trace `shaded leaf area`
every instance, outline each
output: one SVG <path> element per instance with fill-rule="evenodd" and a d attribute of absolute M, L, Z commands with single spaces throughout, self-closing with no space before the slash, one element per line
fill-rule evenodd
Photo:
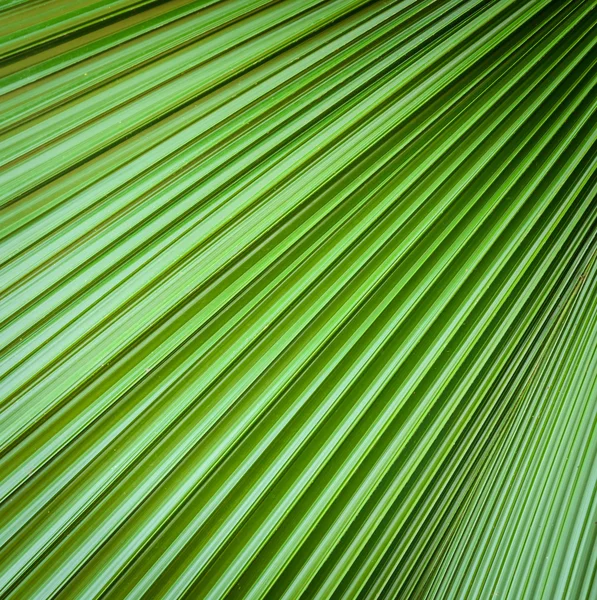
<path fill-rule="evenodd" d="M 113 1 L 8 0 L 0 4 L 0 596 L 8 598 L 590 598 L 596 593 L 597 363 L 597 3 L 529 0 L 119 0 Z"/>
<path fill-rule="evenodd" d="M 597 269 L 594 261 L 589 271 L 583 274 L 560 322 L 543 345 L 542 355 L 537 362 L 521 396 L 521 406 L 498 445 L 471 493 L 466 511 L 460 514 L 457 529 L 449 542 L 430 595 L 434 597 L 498 596 L 590 598 L 594 592 L 594 580 L 597 569 L 595 550 L 597 539 L 597 435 L 597 322 Z"/>
<path fill-rule="evenodd" d="M 527 356 L 520 364 L 517 383 L 503 392 L 504 398 L 515 396 L 515 400 L 489 441 L 479 439 L 487 447 L 472 469 L 466 485 L 455 482 L 457 494 L 440 527 L 430 535 L 415 574 L 406 580 L 396 571 L 387 587 L 415 597 L 521 597 L 592 598 L 596 570 L 597 505 L 595 496 L 597 472 L 596 462 L 597 376 L 596 333 L 597 270 L 594 253 L 591 265 L 582 270 L 575 285 L 562 295 L 562 302 L 541 334 L 525 352 Z"/>

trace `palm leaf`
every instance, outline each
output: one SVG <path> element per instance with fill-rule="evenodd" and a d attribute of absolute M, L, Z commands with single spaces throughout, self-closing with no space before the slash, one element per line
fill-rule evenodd
<path fill-rule="evenodd" d="M 0 593 L 5 598 L 533 598 L 592 598 L 597 592 L 597 353 L 597 3 L 527 0 L 209 0 L 7 1 L 0 4 Z"/>

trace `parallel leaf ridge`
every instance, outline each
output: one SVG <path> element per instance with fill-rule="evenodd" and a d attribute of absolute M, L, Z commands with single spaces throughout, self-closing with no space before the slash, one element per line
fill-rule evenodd
<path fill-rule="evenodd" d="M 188 598 L 589 599 L 597 597 L 597 2 L 590 0 L 5 0 L 0 3 L 0 598 Z"/>

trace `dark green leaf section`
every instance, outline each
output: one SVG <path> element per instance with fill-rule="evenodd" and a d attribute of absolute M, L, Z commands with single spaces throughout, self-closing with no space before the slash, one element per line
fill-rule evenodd
<path fill-rule="evenodd" d="M 0 3 L 0 596 L 10 598 L 225 598 L 590 598 L 596 593 L 597 215 L 597 3 L 525 0 L 167 0 L 8 1 Z"/>

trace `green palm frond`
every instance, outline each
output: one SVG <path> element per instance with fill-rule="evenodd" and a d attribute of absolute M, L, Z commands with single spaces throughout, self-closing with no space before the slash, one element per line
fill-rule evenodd
<path fill-rule="evenodd" d="M 491 0 L 5 0 L 0 6 L 0 598 L 216 598 L 592 599 L 597 593 L 597 7 L 595 1 Z"/>

